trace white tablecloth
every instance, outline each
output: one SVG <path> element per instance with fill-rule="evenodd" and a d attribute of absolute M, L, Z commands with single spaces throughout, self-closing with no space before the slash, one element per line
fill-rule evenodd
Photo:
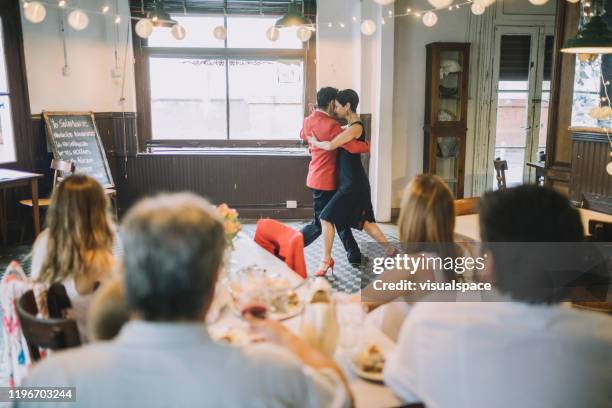
<path fill-rule="evenodd" d="M 301 282 L 302 278 L 286 266 L 286 264 L 262 248 L 244 234 L 240 234 L 235 242 L 235 248 L 231 257 L 230 268 L 239 268 L 255 264 L 272 273 L 279 274 L 295 284 Z M 401 405 L 401 401 L 395 396 L 389 388 L 384 385 L 363 380 L 356 376 L 350 368 L 348 359 L 339 352 L 336 356 L 337 361 L 343 369 L 348 379 L 355 398 L 356 407 L 361 408 L 392 407 Z M 394 346 L 394 342 L 373 326 L 364 324 L 360 337 L 360 343 L 376 343 L 383 351 L 390 351 Z M 226 309 L 217 322 L 211 325 L 211 330 L 220 327 L 244 326 L 245 322 Z M 288 328 L 297 334 L 299 330 L 300 316 L 283 321 Z"/>

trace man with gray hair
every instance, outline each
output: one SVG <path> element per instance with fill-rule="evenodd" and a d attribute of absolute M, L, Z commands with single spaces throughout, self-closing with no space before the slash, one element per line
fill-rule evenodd
<path fill-rule="evenodd" d="M 36 365 L 23 386 L 50 386 L 76 387 L 76 401 L 58 405 L 69 407 L 188 407 L 204 406 L 225 407 L 251 406 L 256 407 L 319 407 L 346 406 L 350 404 L 350 394 L 341 371 L 334 362 L 299 339 L 277 322 L 257 321 L 252 325 L 269 338 L 271 342 L 240 348 L 215 342 L 210 337 L 203 322 L 212 301 L 225 247 L 224 229 L 214 210 L 207 201 L 192 194 L 183 193 L 159 196 L 141 201 L 126 215 L 123 225 L 126 300 L 131 317 L 114 341 L 93 344 L 56 354 Z M 16 406 L 33 406 L 33 403 L 20 403 Z M 48 402 L 39 405 L 49 406 Z"/>

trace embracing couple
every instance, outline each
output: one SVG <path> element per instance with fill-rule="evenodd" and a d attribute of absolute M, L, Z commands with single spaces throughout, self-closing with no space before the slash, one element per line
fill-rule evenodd
<path fill-rule="evenodd" d="M 309 140 L 311 159 L 306 185 L 313 191 L 314 205 L 314 220 L 302 229 L 305 247 L 323 233 L 324 240 L 324 251 L 320 269 L 316 272 L 316 276 L 324 276 L 330 268 L 333 275 L 334 261 L 331 255 L 336 228 L 346 251 L 349 262 L 354 266 L 360 265 L 362 260 L 359 247 L 352 234 L 351 228 L 365 230 L 373 239 L 388 247 L 387 239 L 375 222 L 370 193 L 369 181 L 360 158 L 360 154 L 369 152 L 370 145 L 366 140 L 365 130 L 357 111 L 360 96 L 353 90 L 347 89 L 339 91 L 335 88 L 326 87 L 319 90 L 317 94 L 317 106 L 314 112 L 305 119 L 300 136 L 303 140 Z M 343 128 L 333 116 L 346 120 L 347 125 Z"/>

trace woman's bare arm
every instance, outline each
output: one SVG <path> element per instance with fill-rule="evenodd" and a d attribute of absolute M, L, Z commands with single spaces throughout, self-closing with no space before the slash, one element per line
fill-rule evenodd
<path fill-rule="evenodd" d="M 331 141 L 319 141 L 313 136 L 315 135 L 309 137 L 309 142 L 312 146 L 326 150 L 334 150 L 351 141 L 360 137 L 363 131 L 362 125 L 355 125 L 349 127 L 342 132 L 338 135 Z"/>

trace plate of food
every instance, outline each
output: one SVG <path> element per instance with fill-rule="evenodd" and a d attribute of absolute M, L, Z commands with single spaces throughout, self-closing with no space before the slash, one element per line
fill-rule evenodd
<path fill-rule="evenodd" d="M 376 344 L 371 344 L 366 347 L 351 361 L 351 365 L 354 372 L 360 377 L 367 380 L 377 382 L 384 382 L 383 372 L 385 361 L 385 357 L 383 353 Z"/>

